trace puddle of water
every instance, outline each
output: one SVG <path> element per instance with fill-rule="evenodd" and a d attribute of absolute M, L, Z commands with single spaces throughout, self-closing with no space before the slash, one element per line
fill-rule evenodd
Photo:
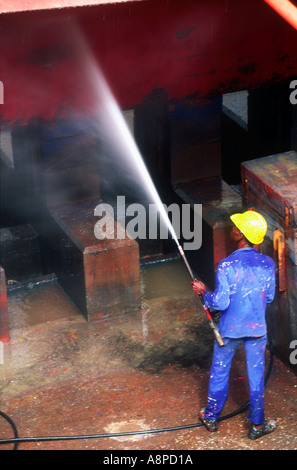
<path fill-rule="evenodd" d="M 211 353 L 213 338 L 200 303 L 192 293 L 188 274 L 180 259 L 146 265 L 142 267 L 142 280 L 144 292 L 143 307 L 137 312 L 115 316 L 104 319 L 88 322 L 72 303 L 57 281 L 45 283 L 36 287 L 17 290 L 9 293 L 8 301 L 11 336 L 10 346 L 6 348 L 5 365 L 6 363 L 5 383 L 12 378 L 14 389 L 18 394 L 19 387 L 31 386 L 35 380 L 39 384 L 49 383 L 54 379 L 63 381 L 66 374 L 76 377 L 93 377 L 110 372 L 123 374 L 123 371 L 140 370 L 150 373 L 161 373 L 163 369 L 173 364 L 190 368 L 193 364 L 204 367 Z M 22 379 L 27 374 L 27 382 Z M 38 330 L 34 327 L 39 323 Z"/>
<path fill-rule="evenodd" d="M 174 260 L 163 261 L 145 265 L 142 268 L 142 272 L 144 293 L 144 297 L 146 300 L 161 297 L 165 297 L 191 295 L 192 291 L 190 282 L 191 280 L 182 259 L 172 259 Z"/>
<path fill-rule="evenodd" d="M 8 307 L 10 323 L 10 328 L 20 328 L 50 321 L 54 321 L 63 318 L 80 315 L 80 313 L 57 282 L 55 281 L 11 292 L 8 296 Z M 141 269 L 143 293 L 144 301 L 159 298 L 169 298 L 172 296 L 178 296 L 191 295 L 190 279 L 182 260 L 178 259 L 172 260 L 143 265 Z"/>
<path fill-rule="evenodd" d="M 41 285 L 16 291 L 8 295 L 8 309 L 10 325 L 10 329 L 20 328 L 50 321 L 54 321 L 63 318 L 79 314 L 78 310 L 75 307 L 57 282 L 50 282 Z"/>

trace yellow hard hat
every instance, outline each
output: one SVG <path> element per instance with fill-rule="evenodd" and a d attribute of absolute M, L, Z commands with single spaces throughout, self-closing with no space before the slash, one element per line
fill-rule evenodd
<path fill-rule="evenodd" d="M 265 235 L 267 231 L 267 225 L 266 221 L 262 215 L 257 212 L 252 210 L 249 210 L 241 214 L 239 213 L 234 214 L 230 217 L 232 221 L 235 225 L 244 235 L 249 242 L 253 244 L 259 244 L 263 242 Z"/>

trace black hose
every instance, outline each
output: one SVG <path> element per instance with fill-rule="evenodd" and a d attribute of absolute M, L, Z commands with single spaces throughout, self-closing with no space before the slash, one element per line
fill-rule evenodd
<path fill-rule="evenodd" d="M 55 436 L 33 437 L 18 437 L 18 431 L 13 421 L 4 413 L 0 411 L 0 415 L 4 417 L 8 421 L 12 428 L 14 433 L 15 438 L 0 439 L 0 444 L 14 444 L 14 450 L 17 450 L 18 443 L 25 442 L 57 441 L 66 440 L 96 439 L 105 438 L 124 437 L 137 435 L 152 434 L 182 430 L 203 426 L 202 422 L 172 427 L 148 430 L 102 434 L 81 435 L 65 436 Z M 270 357 L 264 382 L 266 386 L 272 369 L 273 361 L 273 347 L 270 338 L 268 338 L 268 348 L 270 352 Z M 242 412 L 249 406 L 250 402 L 249 400 L 237 410 L 219 418 L 218 421 L 222 421 L 233 417 Z"/>
<path fill-rule="evenodd" d="M 17 439 L 19 438 L 18 435 L 17 427 L 16 426 L 12 419 L 7 415 L 4 412 L 0 411 L 0 415 L 9 423 L 12 429 L 14 434 L 14 438 Z M 15 450 L 17 450 L 18 444 L 18 442 L 15 442 L 14 449 Z"/>

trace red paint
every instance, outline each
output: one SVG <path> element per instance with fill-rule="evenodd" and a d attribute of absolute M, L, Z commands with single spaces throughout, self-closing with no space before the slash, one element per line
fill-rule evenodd
<path fill-rule="evenodd" d="M 35 116 L 47 119 L 75 114 L 84 116 L 95 113 L 100 105 L 96 92 L 96 80 L 92 83 L 86 66 L 87 50 L 81 53 L 78 30 L 82 32 L 82 37 L 87 47 L 94 55 L 95 63 L 100 64 L 112 89 L 122 108 L 134 107 L 150 96 L 152 100 L 157 89 L 162 91 L 161 95 L 170 100 L 181 100 L 190 95 L 206 96 L 257 86 L 262 83 L 287 79 L 297 74 L 296 32 L 263 2 L 239 0 L 220 1 L 194 0 L 175 1 L 159 0 L 149 0 L 144 2 L 130 2 L 59 10 L 29 12 L 1 15 L 1 34 L 0 79 L 4 85 L 4 104 L 0 106 L 3 113 L 2 124 L 19 121 L 24 122 Z"/>

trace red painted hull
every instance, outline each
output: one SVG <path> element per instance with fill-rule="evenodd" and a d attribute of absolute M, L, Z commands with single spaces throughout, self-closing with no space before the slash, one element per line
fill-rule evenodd
<path fill-rule="evenodd" d="M 187 0 L 180 1 L 150 0 L 146 2 L 130 2 L 87 7 L 18 13 L 1 15 L 1 31 L 0 78 L 4 85 L 4 104 L 0 105 L 3 112 L 2 124 L 19 121 L 24 122 L 33 117 L 50 119 L 56 116 L 95 114 L 100 105 L 96 90 L 99 65 L 102 69 L 122 108 L 131 108 L 148 99 L 152 99 L 158 89 L 170 100 L 181 100 L 192 95 L 201 97 L 255 87 L 260 85 L 287 81 L 297 77 L 296 31 L 271 9 L 265 2 L 236 0 L 225 1 Z"/>

